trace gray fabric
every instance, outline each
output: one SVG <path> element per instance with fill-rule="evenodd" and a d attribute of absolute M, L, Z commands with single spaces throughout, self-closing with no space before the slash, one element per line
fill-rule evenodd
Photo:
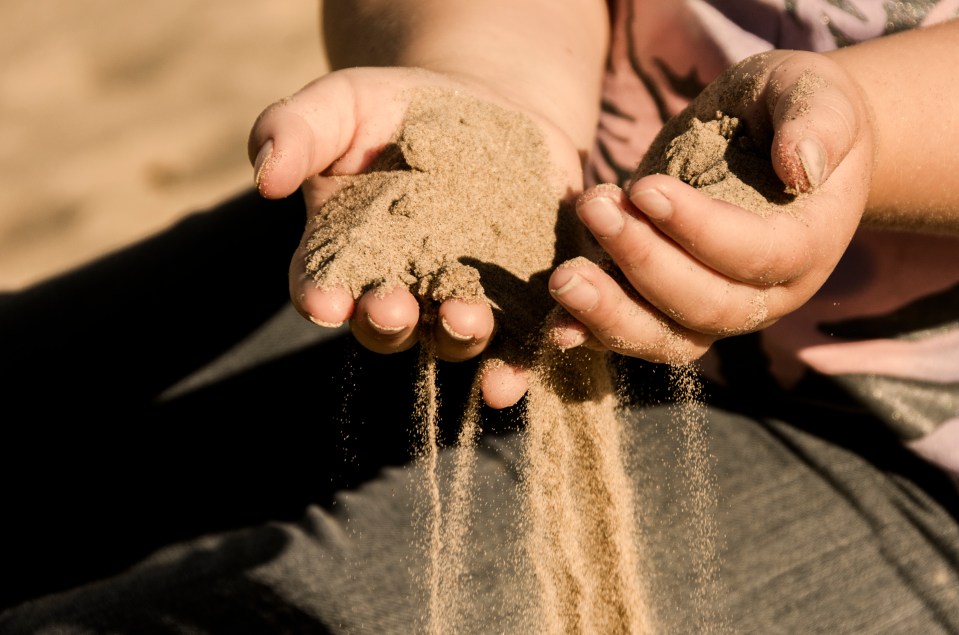
<path fill-rule="evenodd" d="M 745 633 L 959 633 L 959 528 L 946 509 L 909 479 L 883 470 L 855 453 L 783 421 L 755 419 L 713 407 L 709 411 L 709 434 L 719 495 L 717 522 L 723 542 L 720 601 L 731 631 Z M 300 523 L 275 523 L 201 539 L 165 549 L 126 574 L 22 606 L 0 617 L 0 631 L 7 633 L 228 633 L 259 632 L 416 633 L 423 613 L 423 595 L 416 581 L 424 561 L 414 533 L 419 468 L 413 465 L 385 469 L 371 482 L 354 491 L 342 492 L 330 508 L 309 507 Z M 655 586 L 666 633 L 696 632 L 698 616 L 690 614 L 696 531 L 683 502 L 688 488 L 682 477 L 683 422 L 668 405 L 634 411 L 634 475 Z M 473 591 L 483 598 L 481 613 L 470 616 L 476 633 L 515 632 L 533 581 L 512 569 L 503 552 L 514 548 L 518 441 L 516 435 L 484 436 L 478 467 L 478 513 L 473 530 Z M 833 417 L 831 425 L 843 425 L 842 417 Z"/>
<path fill-rule="evenodd" d="M 904 441 L 911 441 L 933 432 L 939 425 L 959 415 L 959 382 L 940 377 L 938 381 L 874 374 L 844 374 L 831 377 L 851 395 L 899 434 Z M 854 341 L 873 339 L 886 339 L 916 341 L 931 337 L 944 335 L 959 328 L 959 285 L 912 301 L 900 308 L 882 314 L 821 324 L 819 330 L 833 337 Z"/>
<path fill-rule="evenodd" d="M 414 532 L 421 470 L 402 457 L 412 437 L 408 417 L 415 356 L 375 356 L 351 347 L 349 335 L 317 341 L 318 330 L 289 311 L 285 287 L 288 259 L 303 227 L 300 201 L 265 202 L 251 193 L 102 263 L 3 300 L 0 324 L 8 415 L 3 428 L 3 531 L 0 590 L 20 604 L 0 614 L 0 634 L 130 633 L 415 633 L 423 613 L 422 550 Z M 752 338 L 746 336 L 718 345 L 730 385 L 756 388 L 742 393 L 709 385 L 708 435 L 719 499 L 715 516 L 722 541 L 720 586 L 705 605 L 726 620 L 732 632 L 750 633 L 959 633 L 959 498 L 945 476 L 909 452 L 875 415 L 776 393 Z M 637 405 L 631 409 L 633 439 L 632 466 L 649 567 L 666 633 L 698 633 L 695 548 L 701 537 L 690 517 L 684 420 L 669 405 Z M 516 510 L 519 443 L 490 412 L 480 454 L 471 571 L 478 612 L 465 616 L 477 633 L 519 632 L 532 581 L 504 564 L 517 563 Z M 640 365 L 629 372 L 638 404 L 663 403 L 661 369 Z M 443 366 L 444 414 L 459 413 L 465 391 L 449 378 L 468 386 L 472 365 Z M 224 280 L 221 262 L 233 250 L 250 255 L 239 273 Z M 177 542 L 122 573 L 113 565 L 141 560 L 143 546 Z M 236 303 L 224 315 L 223 296 Z"/>

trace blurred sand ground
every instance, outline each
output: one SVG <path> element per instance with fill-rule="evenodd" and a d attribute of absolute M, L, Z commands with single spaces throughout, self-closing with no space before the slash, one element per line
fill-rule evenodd
<path fill-rule="evenodd" d="M 200 211 L 252 186 L 252 171 L 246 157 L 246 137 L 260 110 L 326 71 L 326 62 L 320 44 L 317 0 L 208 0 L 201 2 L 102 0 L 4 0 L 0 5 L 0 237 L 0 291 L 19 289 L 164 229 L 189 212 Z"/>

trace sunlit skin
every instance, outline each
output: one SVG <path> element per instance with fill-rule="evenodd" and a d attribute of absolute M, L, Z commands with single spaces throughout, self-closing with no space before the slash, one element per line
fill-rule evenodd
<path fill-rule="evenodd" d="M 630 294 L 596 265 L 582 261 L 556 269 L 548 282 L 554 298 L 570 315 L 551 327 L 558 345 L 605 348 L 655 361 L 684 361 L 698 358 L 719 337 L 767 326 L 803 305 L 824 283 L 859 225 L 915 228 L 923 231 L 959 232 L 959 190 L 953 178 L 959 170 L 959 89 L 950 79 L 959 62 L 959 21 L 888 37 L 826 54 L 774 51 L 763 58 L 771 91 L 781 94 L 747 115 L 767 122 L 776 133 L 770 162 L 787 185 L 806 192 L 801 216 L 762 217 L 707 196 L 676 179 L 658 174 L 635 181 L 625 193 L 607 185 L 582 194 L 581 158 L 591 145 L 600 103 L 600 82 L 609 34 L 605 2 L 563 2 L 503 0 L 489 3 L 361 0 L 346 8 L 334 2 L 325 10 L 338 29 L 325 34 L 331 61 L 338 70 L 264 110 L 250 134 L 250 156 L 259 190 L 267 198 L 285 197 L 302 187 L 311 214 L 333 191 L 330 176 L 362 172 L 399 126 L 406 108 L 405 94 L 413 87 L 438 86 L 462 90 L 529 115 L 541 128 L 565 190 L 577 198 L 576 213 L 633 287 Z M 420 305 L 405 289 L 353 299 L 345 290 L 319 290 L 305 274 L 300 250 L 291 261 L 290 294 L 296 309 L 323 328 L 348 322 L 359 343 L 373 351 L 390 354 L 416 345 Z M 450 361 L 470 360 L 484 351 L 496 329 L 489 306 L 452 300 L 442 304 L 433 334 L 437 356 Z M 484 400 L 495 409 L 513 405 L 526 391 L 525 369 L 500 365 L 485 370 L 482 380 Z M 809 107 L 797 118 L 780 95 L 804 72 L 826 79 L 808 98 Z M 760 323 L 751 323 L 758 293 L 767 311 Z"/>

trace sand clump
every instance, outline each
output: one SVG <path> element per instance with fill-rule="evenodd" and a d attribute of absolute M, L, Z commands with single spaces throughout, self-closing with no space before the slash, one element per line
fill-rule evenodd
<path fill-rule="evenodd" d="M 532 370 L 523 421 L 522 511 L 528 566 L 533 568 L 539 591 L 529 595 L 536 633 L 655 633 L 655 608 L 646 584 L 638 523 L 640 513 L 626 465 L 626 431 L 607 355 L 584 349 L 562 352 L 544 342 L 540 327 L 554 305 L 545 285 L 550 270 L 579 253 L 581 228 L 570 213 L 539 129 L 526 117 L 456 92 L 429 89 L 413 93 L 403 126 L 366 174 L 342 178 L 342 189 L 321 208 L 308 246 L 307 268 L 320 287 L 344 286 L 356 297 L 369 290 L 409 289 L 422 303 L 421 377 L 417 387 L 423 461 L 426 465 L 429 502 L 420 522 L 425 536 L 427 614 L 422 628 L 429 633 L 462 632 L 463 603 L 483 600 L 462 592 L 469 542 L 471 475 L 481 426 L 478 381 L 474 385 L 458 441 L 449 496 L 442 497 L 436 468 L 439 448 L 435 357 L 430 348 L 430 323 L 436 303 L 451 298 L 490 303 L 499 328 L 485 361 L 519 363 Z M 731 95 L 711 99 L 707 96 L 667 123 L 632 178 L 658 172 L 674 175 L 714 196 L 766 215 L 793 201 L 769 166 L 768 140 L 719 108 Z M 688 592 L 702 632 L 725 631 L 717 599 L 719 540 L 714 519 L 717 496 L 711 473 L 705 412 L 695 369 L 676 366 L 673 376 L 683 424 L 686 495 L 697 529 L 697 588 Z"/>
<path fill-rule="evenodd" d="M 737 118 L 716 110 L 713 117 L 704 121 L 691 116 L 686 130 L 671 140 L 663 156 L 646 154 L 651 159 L 640 169 L 658 171 L 679 178 L 714 198 L 731 202 L 764 216 L 774 213 L 778 206 L 792 201 L 778 177 L 769 166 L 768 150 L 758 146 L 744 131 L 744 124 Z"/>
<path fill-rule="evenodd" d="M 751 63 L 734 66 L 707 87 L 687 108 L 665 123 L 630 178 L 630 183 L 650 174 L 667 174 L 688 183 L 712 198 L 728 202 L 765 218 L 778 214 L 788 214 L 798 218 L 805 198 L 795 184 L 787 186 L 774 169 L 770 159 L 773 134 L 771 124 L 760 117 L 752 117 L 748 123 L 731 113 L 762 107 L 762 101 L 772 98 L 766 91 L 776 94 L 782 88 L 773 81 L 769 81 L 765 65 L 761 59 L 755 67 Z M 820 76 L 807 72 L 801 75 L 788 94 L 783 95 L 784 109 L 797 117 L 807 111 L 809 95 L 826 84 Z M 767 289 L 760 288 L 751 304 L 748 318 L 741 327 L 723 335 L 753 332 L 768 320 Z M 793 174 L 790 178 L 802 183 L 806 177 Z"/>
<path fill-rule="evenodd" d="M 773 131 L 769 122 L 760 117 L 751 117 L 748 124 L 735 113 L 766 107 L 761 103 L 781 88 L 769 80 L 763 60 L 733 67 L 711 84 L 683 111 L 666 122 L 630 178 L 631 182 L 649 174 L 668 174 L 686 182 L 714 198 L 732 203 L 764 217 L 777 213 L 794 213 L 801 196 L 794 187 L 787 187 L 776 173 L 770 160 Z M 818 75 L 806 72 L 802 75 L 788 94 L 784 95 L 785 108 L 798 116 L 808 108 L 808 97 L 825 83 Z"/>

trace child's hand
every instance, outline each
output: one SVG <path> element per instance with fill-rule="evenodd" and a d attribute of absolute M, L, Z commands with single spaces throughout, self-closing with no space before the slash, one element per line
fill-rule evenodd
<path fill-rule="evenodd" d="M 337 186 L 334 176 L 364 173 L 403 122 L 412 89 L 432 87 L 464 91 L 514 110 L 519 109 L 508 100 L 488 93 L 477 85 L 425 70 L 402 68 L 357 68 L 332 73 L 308 85 L 298 93 L 269 107 L 258 119 L 251 132 L 249 150 L 259 192 L 270 199 L 290 195 L 302 186 L 309 216 L 307 228 L 323 203 L 335 193 Z M 320 290 L 306 271 L 305 244 L 312 234 L 308 230 L 292 261 L 290 273 L 290 295 L 299 312 L 321 326 L 337 326 L 349 319 L 352 332 L 360 343 L 374 352 L 391 353 L 411 348 L 419 339 L 420 302 L 403 287 L 386 294 L 367 292 L 355 301 L 351 293 L 343 288 Z M 487 303 L 473 303 L 452 299 L 441 303 L 432 333 L 437 357 L 454 362 L 475 357 L 488 347 L 494 330 L 493 312 Z M 579 155 L 571 141 L 543 120 L 533 117 L 543 130 L 550 154 L 564 182 L 559 191 L 570 191 L 573 197 L 583 189 Z M 501 366 L 484 376 L 484 396 L 490 405 L 501 407 L 516 402 L 525 390 L 525 382 L 519 369 Z"/>
<path fill-rule="evenodd" d="M 700 357 L 716 339 L 763 328 L 803 305 L 828 278 L 855 232 L 866 203 L 873 166 L 873 129 L 862 93 L 855 81 L 827 57 L 811 53 L 776 51 L 748 59 L 719 78 L 684 113 L 711 120 L 718 108 L 744 122 L 751 137 L 769 140 L 772 167 L 789 191 L 801 193 L 794 201 L 766 217 L 709 196 L 678 179 L 660 173 L 639 178 L 628 187 L 628 195 L 609 184 L 594 188 L 580 198 L 576 211 L 620 272 L 622 283 L 591 262 L 579 258 L 555 270 L 549 283 L 552 294 L 574 319 L 560 320 L 551 333 L 558 344 L 569 347 L 583 344 L 659 362 L 682 363 Z"/>

